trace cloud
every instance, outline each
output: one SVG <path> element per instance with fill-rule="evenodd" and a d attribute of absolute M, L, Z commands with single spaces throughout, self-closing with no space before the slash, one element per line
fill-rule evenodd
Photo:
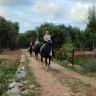
<path fill-rule="evenodd" d="M 79 0 L 82 2 L 88 3 L 88 2 L 92 3 L 96 3 L 96 0 Z"/>
<path fill-rule="evenodd" d="M 68 16 L 71 21 L 74 22 L 80 23 L 84 21 L 85 19 L 86 21 L 87 15 L 86 17 L 88 10 L 89 6 L 93 5 L 91 4 L 93 3 L 85 2 L 87 3 L 81 2 L 76 2 L 73 7 L 72 7 Z"/>
<path fill-rule="evenodd" d="M 15 20 L 16 22 L 17 18 L 16 20 L 17 16 L 16 13 L 15 13 L 11 10 L 8 8 L 0 7 L 0 16 L 3 16 L 5 19 L 13 21 Z"/>
<path fill-rule="evenodd" d="M 43 18 L 53 20 L 63 17 L 65 12 L 66 12 L 66 8 L 68 8 L 65 6 L 68 6 L 67 0 L 66 2 L 62 1 L 62 3 L 60 2 L 56 2 L 59 0 L 55 0 L 54 2 L 51 0 L 48 1 L 50 2 L 46 1 L 42 2 L 42 0 L 40 0 L 36 2 L 30 9 L 31 14 L 35 14 L 36 15 L 41 16 L 41 19 L 43 15 Z"/>
<path fill-rule="evenodd" d="M 28 6 L 34 2 L 31 0 L 0 0 L 0 6 Z"/>

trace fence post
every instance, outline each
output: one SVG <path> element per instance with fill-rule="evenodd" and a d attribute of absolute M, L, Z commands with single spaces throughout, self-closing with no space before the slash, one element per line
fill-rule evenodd
<path fill-rule="evenodd" d="M 74 50 L 73 48 L 72 55 L 72 64 L 74 64 Z"/>

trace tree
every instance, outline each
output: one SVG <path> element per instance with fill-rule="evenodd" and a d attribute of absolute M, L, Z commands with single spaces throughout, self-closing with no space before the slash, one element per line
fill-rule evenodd
<path fill-rule="evenodd" d="M 6 48 L 10 47 L 10 50 L 12 47 L 12 50 L 14 46 L 15 48 L 16 43 L 16 39 L 18 35 L 19 29 L 19 24 L 16 22 L 7 21 L 4 17 L 0 17 L 0 51 L 2 46 L 2 48 Z"/>
<path fill-rule="evenodd" d="M 87 26 L 86 31 L 87 32 L 89 33 L 90 43 L 93 44 L 93 48 L 94 50 L 94 45 L 96 41 L 96 8 L 94 4 L 93 5 L 93 6 L 89 8 L 88 13 L 88 22 Z"/>

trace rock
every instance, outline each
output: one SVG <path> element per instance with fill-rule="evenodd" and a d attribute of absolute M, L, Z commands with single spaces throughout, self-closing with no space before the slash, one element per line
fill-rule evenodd
<path fill-rule="evenodd" d="M 16 74 L 16 77 L 14 78 L 19 79 L 24 78 L 26 75 L 27 74 Z"/>
<path fill-rule="evenodd" d="M 15 79 L 13 77 L 12 79 L 8 79 L 8 83 L 16 82 L 15 81 Z"/>
<path fill-rule="evenodd" d="M 67 62 L 66 59 L 65 62 Z"/>
<path fill-rule="evenodd" d="M 14 82 L 10 84 L 9 83 L 9 88 L 20 87 L 24 86 L 20 83 Z"/>
<path fill-rule="evenodd" d="M 20 60 L 20 63 L 24 63 L 25 61 L 24 60 Z"/>
<path fill-rule="evenodd" d="M 69 62 L 68 66 L 72 66 L 71 62 L 70 64 Z"/>
<path fill-rule="evenodd" d="M 25 58 L 25 55 L 21 55 L 21 58 Z"/>
<path fill-rule="evenodd" d="M 22 96 L 20 95 L 21 93 L 18 87 L 14 87 L 16 88 L 13 88 L 9 90 L 8 91 L 8 96 Z"/>
<path fill-rule="evenodd" d="M 30 81 L 24 81 L 21 83 L 26 84 Z"/>
<path fill-rule="evenodd" d="M 20 62 L 20 66 L 24 66 L 24 62 Z"/>
<path fill-rule="evenodd" d="M 29 89 L 33 89 L 37 87 L 35 85 L 31 85 L 30 84 Z"/>
<path fill-rule="evenodd" d="M 10 84 L 9 83 L 9 88 L 14 88 L 17 84 L 18 83 L 14 82 Z"/>
<path fill-rule="evenodd" d="M 24 67 L 23 69 L 23 65 L 22 67 L 17 69 L 16 73 L 24 73 L 25 72 L 26 74 Z"/>
<path fill-rule="evenodd" d="M 22 90 L 22 95 L 25 94 L 29 93 L 29 90 L 27 89 L 23 91 Z"/>

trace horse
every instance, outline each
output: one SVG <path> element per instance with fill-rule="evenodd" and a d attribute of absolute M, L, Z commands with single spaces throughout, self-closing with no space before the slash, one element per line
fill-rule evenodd
<path fill-rule="evenodd" d="M 46 44 L 42 50 L 40 54 L 41 54 L 41 62 L 43 62 L 43 58 L 45 58 L 46 68 L 46 70 L 49 68 L 51 59 L 52 59 L 52 54 L 53 56 L 52 52 L 53 53 L 52 49 L 52 45 L 49 41 L 49 43 L 46 43 Z M 49 59 L 49 63 L 48 64 L 47 59 Z"/>
<path fill-rule="evenodd" d="M 34 45 L 33 52 L 35 52 L 36 60 L 38 59 L 38 54 L 40 53 L 40 49 L 41 45 L 36 45 L 35 47 Z"/>
<path fill-rule="evenodd" d="M 30 58 L 32 55 L 32 45 L 30 45 L 28 49 L 28 52 L 30 52 Z"/>

